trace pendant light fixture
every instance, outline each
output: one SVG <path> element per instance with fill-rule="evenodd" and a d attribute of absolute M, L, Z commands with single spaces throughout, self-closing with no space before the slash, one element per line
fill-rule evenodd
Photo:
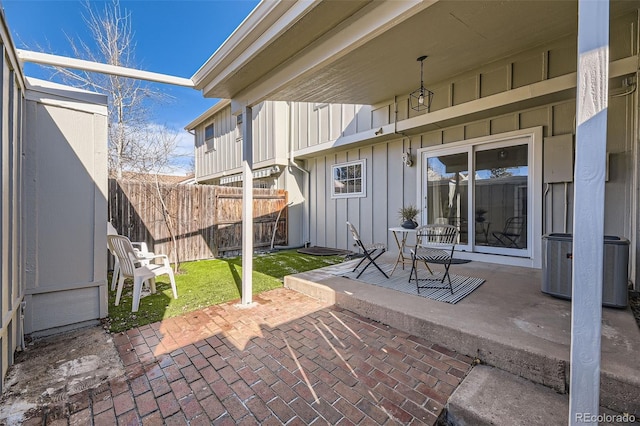
<path fill-rule="evenodd" d="M 416 59 L 420 62 L 420 88 L 416 90 L 410 94 L 410 100 L 411 108 L 416 111 L 429 111 L 433 97 L 434 93 L 428 89 L 424 88 L 423 75 L 423 62 L 428 56 L 424 55 Z"/>

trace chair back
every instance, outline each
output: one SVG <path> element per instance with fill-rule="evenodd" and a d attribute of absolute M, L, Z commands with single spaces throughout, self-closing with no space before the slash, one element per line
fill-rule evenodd
<path fill-rule="evenodd" d="M 353 239 L 357 242 L 361 241 L 357 230 L 354 225 L 347 221 L 347 225 L 352 235 Z"/>
<path fill-rule="evenodd" d="M 511 217 L 506 220 L 505 225 L 503 232 L 505 235 L 516 236 L 520 236 L 525 225 L 526 221 L 526 217 Z"/>
<path fill-rule="evenodd" d="M 419 227 L 417 230 L 417 246 L 422 247 L 453 248 L 456 244 L 458 233 L 458 228 L 452 225 L 438 224 L 430 224 Z"/>
<path fill-rule="evenodd" d="M 118 235 L 108 235 L 107 238 L 109 248 L 113 254 L 117 257 L 120 263 L 121 272 L 126 276 L 132 277 L 136 268 L 136 255 L 133 247 L 129 239 L 126 237 Z"/>
<path fill-rule="evenodd" d="M 118 233 L 117 231 L 110 221 L 107 221 L 107 235 L 118 235 Z"/>

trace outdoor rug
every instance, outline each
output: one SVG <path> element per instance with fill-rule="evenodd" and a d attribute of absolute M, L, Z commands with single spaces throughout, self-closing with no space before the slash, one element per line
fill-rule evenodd
<path fill-rule="evenodd" d="M 334 275 L 356 280 L 362 282 L 383 287 L 413 295 L 429 298 L 433 300 L 454 304 L 463 299 L 484 283 L 485 279 L 458 275 L 450 273 L 453 289 L 453 295 L 448 287 L 441 289 L 420 289 L 420 293 L 417 292 L 415 281 L 408 282 L 410 267 L 405 267 L 404 271 L 399 265 L 388 280 L 371 264 L 360 277 L 356 278 L 363 265 L 357 271 L 351 272 L 359 260 L 355 260 L 324 268 L 324 270 Z M 434 275 L 429 275 L 428 271 L 420 269 L 419 274 L 421 285 L 431 285 L 432 280 L 434 286 L 439 286 L 444 272 L 434 272 Z M 378 264 L 382 269 L 389 275 L 394 266 L 389 264 Z M 427 277 L 431 278 L 428 280 L 421 280 Z"/>
<path fill-rule="evenodd" d="M 352 251 L 333 248 L 325 247 L 313 246 L 311 247 L 301 248 L 296 251 L 300 253 L 318 256 L 323 256 L 344 255 L 351 255 L 355 254 Z"/>

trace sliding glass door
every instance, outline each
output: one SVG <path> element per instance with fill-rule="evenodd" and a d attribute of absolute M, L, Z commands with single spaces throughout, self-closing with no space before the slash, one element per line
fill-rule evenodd
<path fill-rule="evenodd" d="M 479 143 L 459 143 L 447 148 L 427 148 L 421 156 L 422 192 L 424 207 L 423 223 L 444 223 L 456 226 L 459 231 L 459 250 L 480 253 L 525 257 L 531 257 L 530 218 L 533 209 L 530 201 L 533 186 L 531 170 L 533 143 L 531 137 L 520 137 L 499 141 L 483 141 Z"/>

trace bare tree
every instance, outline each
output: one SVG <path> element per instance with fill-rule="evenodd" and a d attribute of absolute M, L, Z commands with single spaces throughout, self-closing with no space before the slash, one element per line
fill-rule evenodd
<path fill-rule="evenodd" d="M 151 123 L 151 110 L 153 104 L 166 100 L 166 96 L 149 84 L 135 79 L 56 67 L 56 72 L 69 85 L 108 95 L 109 151 L 109 167 L 110 175 L 121 179 L 123 171 L 150 172 L 153 164 L 156 171 L 163 170 L 156 168 L 160 165 L 166 168 L 175 149 L 176 134 L 158 135 L 164 129 Z M 66 36 L 74 55 L 79 58 L 101 63 L 132 68 L 136 68 L 134 35 L 132 28 L 130 12 L 120 7 L 119 0 L 114 0 L 105 4 L 102 10 L 95 10 L 89 1 L 84 1 L 85 13 L 83 19 L 91 36 L 91 42 Z"/>
<path fill-rule="evenodd" d="M 178 133 L 163 126 L 152 122 L 152 106 L 166 101 L 168 97 L 148 83 L 135 79 L 56 67 L 55 72 L 69 85 L 108 95 L 108 147 L 109 175 L 118 179 L 123 178 L 123 172 L 131 172 L 129 178 L 149 185 L 147 195 L 157 199 L 156 205 L 162 210 L 163 221 L 169 233 L 175 261 L 174 266 L 177 272 L 180 262 L 178 256 L 176 236 L 177 223 L 166 207 L 172 194 L 171 188 L 166 185 L 160 185 L 158 174 L 172 171 L 172 160 L 177 157 Z M 76 39 L 66 35 L 73 53 L 78 58 L 100 63 L 136 69 L 134 36 L 131 13 L 121 8 L 119 0 L 112 0 L 100 10 L 94 9 L 95 3 L 84 0 L 85 12 L 82 17 L 90 34 L 91 40 Z"/>

